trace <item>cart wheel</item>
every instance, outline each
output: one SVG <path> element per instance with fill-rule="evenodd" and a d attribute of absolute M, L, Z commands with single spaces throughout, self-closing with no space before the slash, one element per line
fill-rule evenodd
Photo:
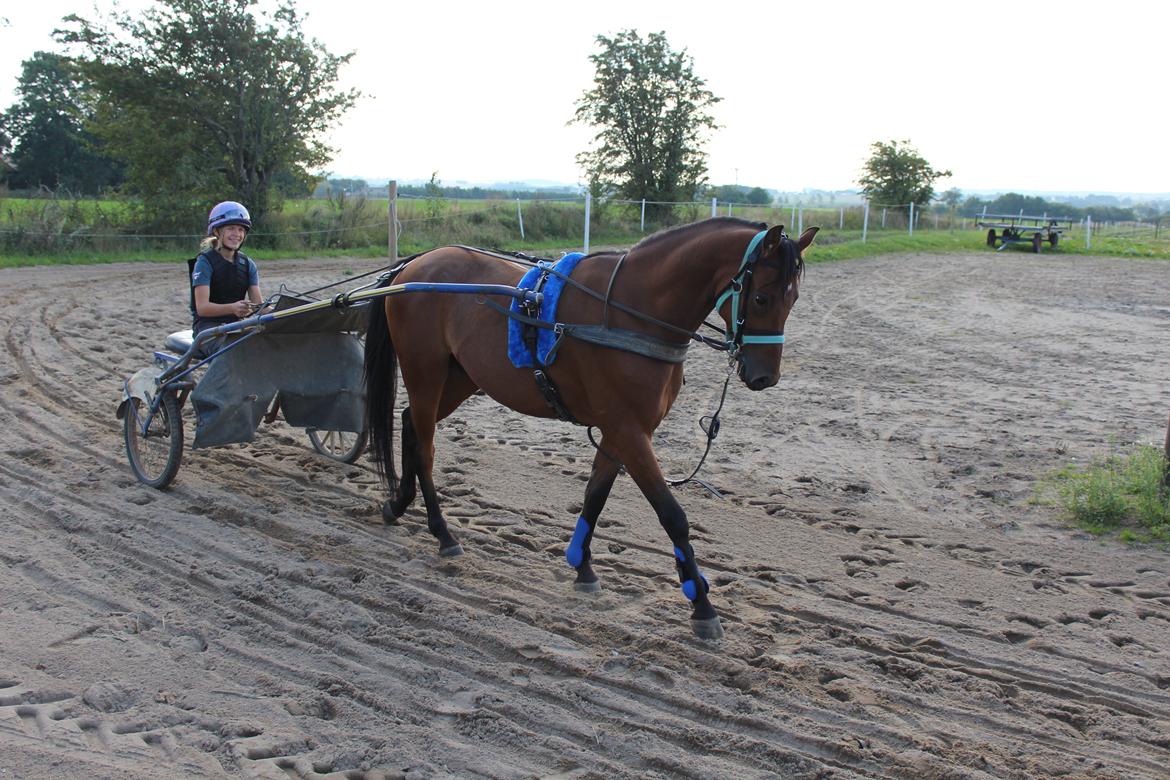
<path fill-rule="evenodd" d="M 996 243 L 996 233 L 994 229 L 989 229 L 987 235 L 986 241 L 987 245 L 994 248 Z"/>
<path fill-rule="evenodd" d="M 1034 253 L 1039 253 L 1041 250 L 1042 241 L 1042 237 L 1039 233 L 1033 234 L 1032 243 L 1032 249 Z"/>
<path fill-rule="evenodd" d="M 1059 241 L 1059 233 L 1049 233 L 1049 242 L 1051 247 L 1056 247 Z"/>
<path fill-rule="evenodd" d="M 137 479 L 144 484 L 159 489 L 167 487 L 177 474 L 181 461 L 184 437 L 179 405 L 175 393 L 166 393 L 146 432 L 142 432 L 141 423 L 149 412 L 149 406 L 137 398 L 131 398 L 124 416 L 124 437 L 129 464 Z"/>
<path fill-rule="evenodd" d="M 307 432 L 314 449 L 319 453 L 331 459 L 341 462 L 351 464 L 355 462 L 365 450 L 368 435 L 366 431 L 358 433 L 343 431 L 327 431 L 308 428 Z"/>

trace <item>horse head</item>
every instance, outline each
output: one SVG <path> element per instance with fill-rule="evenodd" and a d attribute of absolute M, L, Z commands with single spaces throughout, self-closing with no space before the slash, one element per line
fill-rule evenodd
<path fill-rule="evenodd" d="M 734 352 L 740 379 L 750 390 L 759 391 L 775 385 L 779 379 L 786 321 L 799 296 L 799 283 L 804 270 L 803 252 L 812 242 L 819 228 L 810 226 L 795 242 L 784 233 L 783 226 L 776 226 L 766 231 L 753 249 L 750 244 L 739 271 L 717 305 L 726 323 L 729 345 Z M 723 306 L 724 301 L 729 299 L 731 304 Z"/>

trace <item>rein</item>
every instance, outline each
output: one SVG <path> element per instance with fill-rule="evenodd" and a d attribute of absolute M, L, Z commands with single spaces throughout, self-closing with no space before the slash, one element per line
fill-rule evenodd
<path fill-rule="evenodd" d="M 730 349 L 725 341 L 712 338 L 663 321 L 611 298 L 612 288 L 616 273 L 626 256 L 623 253 L 611 277 L 607 292 L 603 294 L 574 280 L 569 276 L 549 266 L 542 267 L 545 272 L 562 280 L 568 285 L 602 302 L 606 308 L 605 316 L 608 320 L 608 308 L 612 307 L 635 318 L 721 351 Z M 463 248 L 486 254 L 531 267 L 536 267 L 541 264 L 530 256 L 520 253 L 499 253 L 464 246 Z M 553 329 L 556 325 L 549 323 L 543 323 L 537 326 Z"/>
<path fill-rule="evenodd" d="M 612 307 L 635 318 L 698 342 L 717 350 L 730 352 L 733 358 L 744 344 L 782 344 L 786 341 L 783 331 L 777 332 L 749 333 L 745 323 L 747 306 L 741 306 L 741 298 L 750 297 L 755 268 L 759 260 L 760 243 L 768 231 L 764 230 L 757 233 L 748 244 L 736 273 L 718 296 L 713 308 L 717 311 L 727 300 L 731 302 L 731 324 L 723 330 L 724 338 L 720 340 L 665 322 L 612 299 L 612 292 L 617 274 L 629 253 L 622 254 L 614 268 L 604 295 L 574 280 L 569 276 L 547 265 L 542 266 L 545 273 L 555 276 L 565 283 L 603 303 L 603 329 L 608 329 L 608 309 Z M 519 253 L 498 253 L 464 247 L 532 267 L 542 265 L 530 256 Z M 568 325 L 542 323 L 538 327 L 567 329 Z M 704 326 L 719 331 L 718 326 L 703 321 Z"/>

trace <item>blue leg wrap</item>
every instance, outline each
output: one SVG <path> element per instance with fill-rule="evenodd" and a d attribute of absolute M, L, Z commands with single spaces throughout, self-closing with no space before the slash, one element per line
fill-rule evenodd
<path fill-rule="evenodd" d="M 583 516 L 579 516 L 571 541 L 566 549 L 565 556 L 568 563 L 574 568 L 578 568 L 582 563 L 584 559 L 584 546 L 590 530 L 590 526 L 587 520 Z"/>
<path fill-rule="evenodd" d="M 685 565 L 687 561 L 686 554 L 676 546 L 674 552 L 677 561 L 681 583 L 681 589 L 685 597 L 690 601 L 694 601 L 700 594 L 696 581 L 692 578 L 685 578 Z M 706 579 L 698 570 L 696 565 L 695 570 L 701 580 L 703 589 L 702 594 L 709 592 L 709 585 Z"/>

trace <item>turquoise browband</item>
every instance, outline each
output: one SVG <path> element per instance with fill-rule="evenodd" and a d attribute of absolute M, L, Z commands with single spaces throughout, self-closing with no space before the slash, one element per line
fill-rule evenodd
<path fill-rule="evenodd" d="M 739 316 L 739 303 L 749 262 L 767 231 L 758 232 L 749 243 L 737 272 L 728 287 L 718 298 L 714 307 L 716 312 L 730 296 L 731 302 L 731 324 L 724 334 L 726 342 L 733 350 L 737 344 L 782 344 L 786 341 L 783 333 L 767 335 L 743 335 L 739 332 L 744 323 Z"/>

